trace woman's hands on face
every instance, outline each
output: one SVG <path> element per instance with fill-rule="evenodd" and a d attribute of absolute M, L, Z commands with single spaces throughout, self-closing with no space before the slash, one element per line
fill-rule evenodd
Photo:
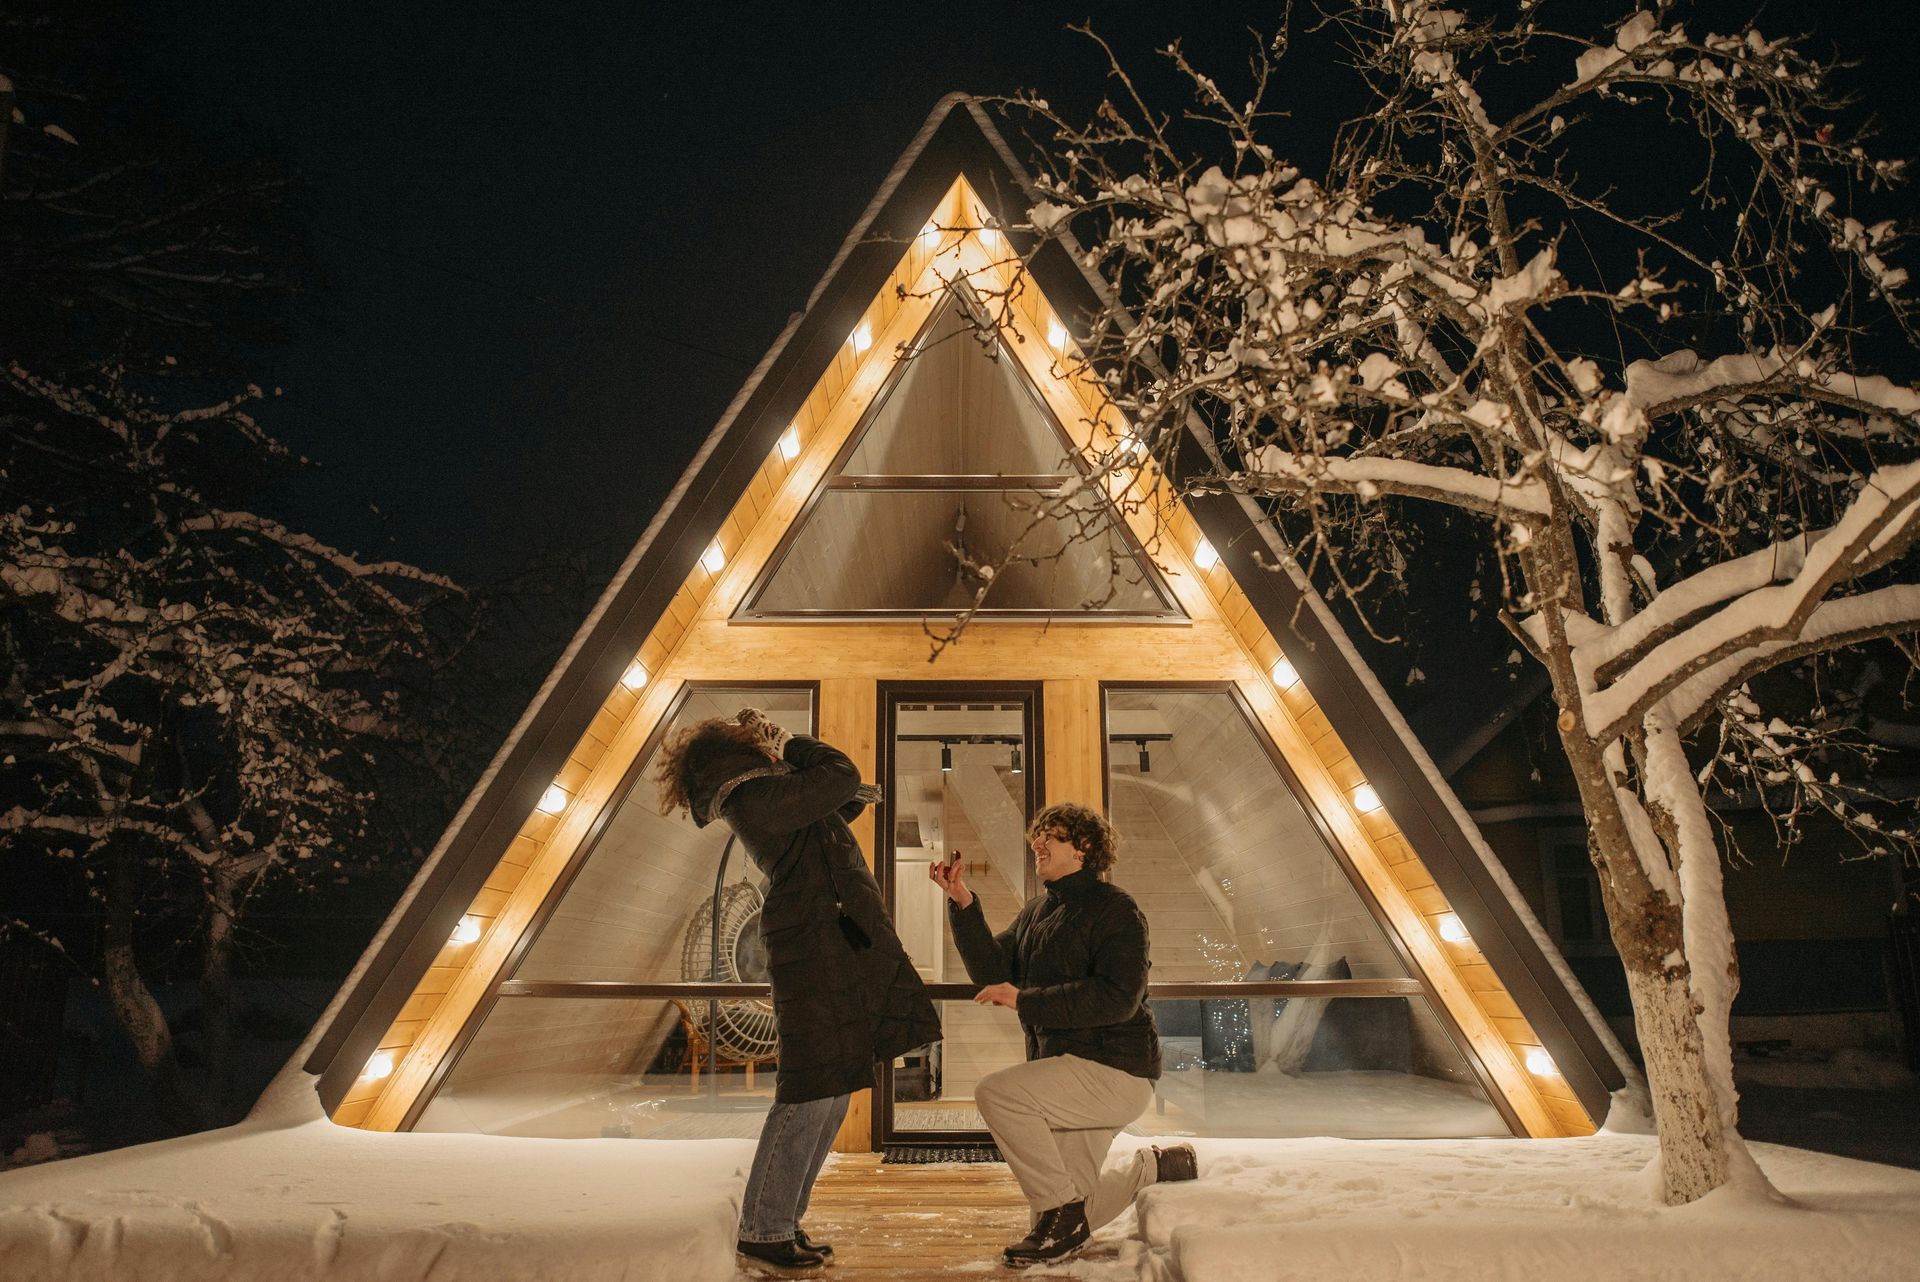
<path fill-rule="evenodd" d="M 752 707 L 744 707 L 737 713 L 734 721 L 753 730 L 759 745 L 770 757 L 777 761 L 782 758 L 786 745 L 792 734 L 762 711 Z"/>
<path fill-rule="evenodd" d="M 935 861 L 928 864 L 929 877 L 947 896 L 957 906 L 964 909 L 970 906 L 973 900 L 973 895 L 964 882 L 960 852 L 955 850 L 946 861 Z"/>

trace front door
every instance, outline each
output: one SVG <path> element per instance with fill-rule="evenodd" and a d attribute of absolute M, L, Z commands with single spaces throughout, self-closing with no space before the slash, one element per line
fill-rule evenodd
<path fill-rule="evenodd" d="M 886 684 L 880 690 L 883 799 L 876 828 L 876 866 L 899 934 L 922 979 L 933 990 L 945 1037 L 942 1042 L 884 1066 L 875 1113 L 875 1141 L 880 1144 L 963 1145 L 989 1141 L 973 1099 L 973 1086 L 986 1074 L 1025 1058 L 1022 1032 L 1012 1011 L 972 1004 L 975 991 L 947 930 L 944 896 L 928 877 L 929 864 L 959 850 L 969 886 L 980 899 L 991 924 L 1003 930 L 1036 887 L 1024 831 L 1040 797 L 1039 688 L 1032 685 Z"/>

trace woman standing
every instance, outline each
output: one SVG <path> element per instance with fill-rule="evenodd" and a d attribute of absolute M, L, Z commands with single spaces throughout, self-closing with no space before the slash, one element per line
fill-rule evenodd
<path fill-rule="evenodd" d="M 768 958 L 780 1050 L 775 1102 L 763 1127 L 743 1202 L 738 1251 L 755 1263 L 783 1271 L 817 1269 L 832 1255 L 831 1245 L 808 1237 L 799 1222 L 854 1091 L 873 1085 L 873 1061 L 892 1058 L 941 1038 L 937 1014 L 895 932 L 878 889 L 847 824 L 875 797 L 845 754 L 817 739 L 790 734 L 751 707 L 730 720 L 709 720 L 688 728 L 668 744 L 657 772 L 664 813 L 685 808 L 699 826 L 724 818 L 770 883 L 760 922 Z"/>

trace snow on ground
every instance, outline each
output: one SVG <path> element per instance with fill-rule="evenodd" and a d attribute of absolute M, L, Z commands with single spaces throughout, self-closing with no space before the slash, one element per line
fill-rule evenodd
<path fill-rule="evenodd" d="M 629 1282 L 732 1282 L 739 1199 L 753 1147 L 752 1141 L 559 1140 L 362 1132 L 315 1118 L 295 1125 L 252 1124 L 0 1174 L 0 1278 L 15 1282 L 139 1279 L 143 1282 L 309 1279 L 392 1282 L 454 1276 L 465 1282 L 623 1279 Z"/>
<path fill-rule="evenodd" d="M 1369 1282 L 1624 1282 L 1719 1279 L 1854 1282 L 1920 1279 L 1920 1173 L 1766 1144 L 1752 1146 L 1763 1168 L 1790 1204 L 1776 1205 L 1714 1195 L 1690 1207 L 1664 1208 L 1653 1204 L 1646 1168 L 1655 1151 L 1652 1137 L 1606 1134 L 1578 1140 L 1196 1140 L 1202 1176 L 1197 1182 L 1149 1188 L 1137 1214 L 1106 1230 L 1098 1256 L 1052 1272 L 1104 1282 L 1281 1282 L 1365 1279 Z"/>
<path fill-rule="evenodd" d="M 400 1282 L 428 1277 L 472 1280 L 611 1279 L 711 1282 L 734 1279 L 734 1230 L 750 1140 L 553 1140 L 446 1134 L 372 1134 L 313 1120 L 241 1127 L 0 1174 L 0 1277 L 12 1282 L 97 1279 Z M 1102 1231 L 1085 1257 L 1028 1274 L 1110 1282 L 1543 1282 L 1664 1282 L 1679 1278 L 1846 1282 L 1920 1278 L 1920 1173 L 1771 1145 L 1753 1147 L 1787 1204 L 1715 1196 L 1684 1209 L 1654 1206 L 1647 1166 L 1655 1150 L 1651 1137 L 1608 1134 L 1578 1140 L 1199 1139 L 1200 1181 L 1149 1188 L 1135 1213 Z M 997 1260 L 929 1261 L 931 1272 L 999 1275 Z M 1151 1140 L 1122 1135 L 1115 1159 Z"/>

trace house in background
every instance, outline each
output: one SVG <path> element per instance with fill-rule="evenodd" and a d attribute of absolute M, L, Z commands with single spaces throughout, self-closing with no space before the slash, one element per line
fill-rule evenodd
<path fill-rule="evenodd" d="M 740 391 L 350 979 L 307 1066 L 334 1122 L 355 1127 L 549 1136 L 752 1135 L 778 1066 L 756 917 L 763 888 L 723 831 L 660 814 L 648 767 L 675 729 L 749 705 L 844 748 L 885 796 L 855 827 L 916 963 L 942 1003 L 944 1041 L 886 1066 L 849 1118 L 840 1147 L 984 1141 L 971 1085 L 1023 1053 L 1013 1019 L 972 1005 L 924 865 L 958 848 L 996 920 L 1038 888 L 1020 835 L 1035 809 L 1059 799 L 1104 803 L 1127 840 L 1115 878 L 1140 900 L 1152 928 L 1152 998 L 1170 1062 L 1142 1131 L 1210 1135 L 1566 1135 L 1590 1132 L 1631 1067 L 1437 771 L 1332 618 L 1246 501 L 1220 494 L 1177 505 L 1077 354 L 1073 326 L 1101 300 L 1069 245 L 1048 244 L 1023 265 L 1028 180 L 977 104 L 945 99 L 888 177 L 810 299 Z M 984 608 L 931 665 L 932 636 L 977 597 Z M 1209 442 L 1193 436 L 1173 466 L 1209 467 Z"/>
<path fill-rule="evenodd" d="M 1734 1043 L 1755 1055 L 1821 1056 L 1848 1048 L 1902 1056 L 1920 1072 L 1920 1008 L 1916 1008 L 1915 918 L 1920 912 L 1920 877 L 1894 860 L 1863 857 L 1852 838 L 1817 820 L 1797 848 L 1782 850 L 1770 819 L 1753 799 L 1708 799 L 1742 851 L 1726 871 L 1725 888 L 1742 978 L 1732 1017 Z M 1546 675 L 1533 666 L 1519 673 L 1427 664 L 1444 675 L 1429 682 L 1410 724 L 1570 967 L 1618 1036 L 1631 1046 L 1636 1040 L 1623 970 L 1609 936 L 1575 782 L 1558 745 Z M 1463 706 L 1485 710 L 1479 717 L 1460 717 Z M 1895 776 L 1904 773 L 1897 760 L 1886 763 Z"/>

